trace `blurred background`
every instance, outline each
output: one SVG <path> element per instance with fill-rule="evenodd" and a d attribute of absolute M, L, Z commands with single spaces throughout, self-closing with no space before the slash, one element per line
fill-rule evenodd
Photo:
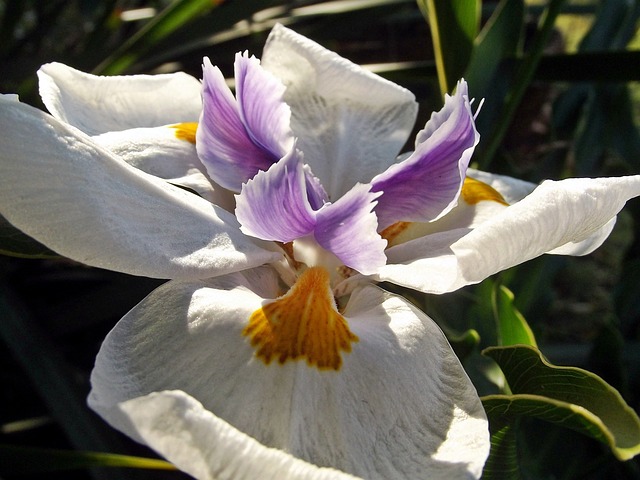
<path fill-rule="evenodd" d="M 478 33 L 469 46 L 446 50 L 433 49 L 433 28 L 447 29 L 426 19 L 420 2 L 413 0 L 337 0 L 331 1 L 213 0 L 0 0 L 0 93 L 18 93 L 22 101 L 44 109 L 37 92 L 36 70 L 44 63 L 57 61 L 94 74 L 115 75 L 185 71 L 200 79 L 203 55 L 231 78 L 235 52 L 247 50 L 259 58 L 269 30 L 277 21 L 414 92 L 421 106 L 416 132 L 442 103 L 442 95 L 462 74 L 468 79 L 472 96 L 485 102 L 477 121 L 482 140 L 472 161 L 475 167 L 535 182 L 577 176 L 640 174 L 640 0 L 486 1 L 481 5 Z M 23 243 L 22 255 L 0 255 L 0 477 L 4 479 L 114 479 L 187 478 L 183 473 L 99 466 L 76 452 L 97 451 L 154 458 L 154 454 L 111 430 L 85 406 L 89 374 L 102 339 L 118 319 L 161 282 L 86 267 L 59 257 L 20 236 L 5 222 L 0 222 L 0 236 Z M 640 201 L 634 200 L 624 209 L 608 242 L 593 254 L 585 258 L 542 257 L 450 295 L 434 296 L 401 290 L 438 322 L 452 341 L 481 395 L 496 392 L 496 367 L 479 353 L 483 347 L 496 344 L 494 305 L 496 287 L 504 285 L 516 295 L 514 303 L 534 330 L 541 350 L 555 364 L 587 367 L 614 385 L 637 412 L 640 406 Z M 539 421 L 524 421 L 518 438 L 523 478 L 574 479 L 640 479 L 640 462 L 618 462 L 608 450 L 591 439 Z M 446 61 L 453 76 L 444 81 L 438 77 L 438 62 Z M 70 455 L 53 455 L 38 448 L 65 450 Z M 479 333 L 479 342 L 463 335 L 472 329 Z"/>

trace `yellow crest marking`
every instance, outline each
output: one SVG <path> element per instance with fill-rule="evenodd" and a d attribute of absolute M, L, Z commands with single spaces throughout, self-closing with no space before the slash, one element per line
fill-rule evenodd
<path fill-rule="evenodd" d="M 468 204 L 473 205 L 485 200 L 492 201 L 508 206 L 508 204 L 502 195 L 496 190 L 487 184 L 478 180 L 474 179 L 470 177 L 466 177 L 461 192 L 462 199 Z"/>
<path fill-rule="evenodd" d="M 181 123 L 169 126 L 175 130 L 175 136 L 179 139 L 187 141 L 193 144 L 197 143 L 196 142 L 196 131 L 198 126 L 198 122 L 188 122 L 184 123 Z"/>
<path fill-rule="evenodd" d="M 249 338 L 252 346 L 256 348 L 256 356 L 269 365 L 275 358 L 281 365 L 290 360 L 305 359 L 309 366 L 314 366 L 321 370 L 340 370 L 342 363 L 341 352 L 351 352 L 351 342 L 358 342 L 358 337 L 351 332 L 345 319 L 337 310 L 329 282 L 329 274 L 324 267 L 313 267 L 304 271 L 290 290 L 283 296 L 266 304 L 251 315 L 249 323 L 242 333 Z"/>

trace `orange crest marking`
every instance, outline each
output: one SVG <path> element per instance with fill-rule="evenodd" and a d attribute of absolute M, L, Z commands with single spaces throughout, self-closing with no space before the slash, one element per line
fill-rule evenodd
<path fill-rule="evenodd" d="M 194 144 L 196 143 L 196 131 L 198 126 L 198 122 L 188 122 L 184 123 L 181 123 L 169 126 L 175 130 L 175 134 L 178 139 L 184 140 Z"/>
<path fill-rule="evenodd" d="M 248 325 L 243 331 L 244 335 L 249 337 L 252 346 L 256 348 L 256 355 L 267 364 L 276 359 L 281 365 L 290 360 L 305 359 L 308 365 L 324 370 L 339 370 L 342 364 L 341 352 L 351 352 L 351 342 L 358 342 L 358 337 L 351 332 L 345 319 L 337 310 L 329 282 L 329 273 L 323 267 L 312 267 L 305 271 L 290 290 L 283 296 L 263 306 L 252 314 Z"/>
<path fill-rule="evenodd" d="M 461 194 L 465 202 L 470 205 L 474 205 L 484 200 L 494 201 L 503 205 L 507 206 L 509 205 L 501 194 L 492 187 L 485 183 L 470 177 L 466 177 L 461 192 Z"/>

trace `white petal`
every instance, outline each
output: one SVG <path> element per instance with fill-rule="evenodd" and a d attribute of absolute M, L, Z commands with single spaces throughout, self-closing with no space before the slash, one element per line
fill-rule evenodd
<path fill-rule="evenodd" d="M 360 338 L 344 356 L 341 370 L 320 371 L 301 360 L 264 365 L 242 333 L 252 312 L 261 306 L 264 293 L 273 295 L 277 289 L 276 275 L 266 267 L 220 277 L 203 283 L 170 282 L 162 286 L 122 319 L 104 341 L 92 377 L 91 406 L 115 427 L 146 443 L 149 437 L 141 437 L 138 422 L 149 424 L 148 419 L 118 408 L 121 403 L 157 391 L 178 389 L 198 400 L 208 412 L 268 447 L 278 448 L 315 465 L 335 468 L 366 478 L 421 479 L 479 478 L 489 447 L 487 423 L 479 398 L 441 331 L 430 319 L 402 299 L 370 286 L 355 292 L 344 313 L 352 331 Z M 189 419 L 181 424 L 170 424 L 162 430 L 173 428 L 174 440 L 152 445 L 170 460 L 200 456 L 224 463 L 215 455 L 228 455 L 226 462 L 235 466 L 239 455 L 251 455 L 249 446 L 240 452 L 215 453 L 226 440 L 221 426 L 212 426 L 206 433 L 190 432 L 200 424 Z M 193 436 L 207 441 L 180 442 Z"/>
<path fill-rule="evenodd" d="M 172 183 L 192 189 L 204 198 L 217 205 L 231 212 L 235 207 L 232 193 L 213 183 L 206 173 L 206 169 L 199 160 L 194 143 L 180 138 L 176 134 L 176 126 L 169 125 L 155 128 L 138 128 L 115 132 L 110 132 L 92 137 L 94 142 L 112 152 L 130 165 L 150 174 L 166 180 Z"/>
<path fill-rule="evenodd" d="M 280 450 L 266 447 L 205 409 L 198 401 L 180 391 L 164 391 L 126 401 L 117 407 L 121 411 L 111 413 L 114 419 L 124 417 L 134 419 L 137 439 L 163 454 L 167 452 L 166 457 L 180 469 L 200 480 L 304 480 L 353 480 L 357 478 L 333 469 L 321 468 L 298 459 Z"/>
<path fill-rule="evenodd" d="M 310 40 L 280 25 L 275 25 L 267 41 L 262 58 L 262 65 L 286 85 L 285 100 L 292 110 L 292 130 L 298 139 L 298 147 L 305 153 L 305 160 L 320 179 L 333 202 L 357 183 L 367 183 L 395 161 L 396 156 L 404 144 L 413 126 L 417 112 L 417 104 L 410 92 L 365 70 Z"/>
<path fill-rule="evenodd" d="M 129 166 L 109 152 L 96 145 L 84 134 L 27 105 L 0 99 L 0 128 L 4 134 L 0 138 L 0 213 L 18 228 L 63 255 L 86 264 L 137 275 L 162 278 L 203 278 L 262 264 L 277 259 L 278 255 L 261 248 L 242 234 L 233 216 L 203 199 Z"/>
<path fill-rule="evenodd" d="M 200 81 L 184 73 L 164 74 L 160 75 L 98 76 L 85 73 L 59 63 L 50 63 L 42 66 L 38 72 L 41 97 L 48 110 L 57 118 L 66 122 L 89 134 L 96 134 L 139 127 L 150 127 L 183 122 L 197 122 L 201 110 Z"/>
<path fill-rule="evenodd" d="M 478 283 L 491 275 L 546 253 L 581 255 L 591 252 L 603 242 L 611 231 L 617 214 L 628 200 L 640 194 L 640 176 L 587 179 L 570 179 L 556 182 L 547 180 L 521 201 L 507 208 L 472 230 L 460 229 L 424 237 L 387 250 L 389 265 L 382 268 L 378 278 L 432 293 L 443 293 L 455 290 L 469 284 Z"/>

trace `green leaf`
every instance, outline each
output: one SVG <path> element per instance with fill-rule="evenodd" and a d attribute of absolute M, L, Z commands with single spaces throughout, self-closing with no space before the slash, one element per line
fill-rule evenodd
<path fill-rule="evenodd" d="M 616 390 L 595 374 L 576 367 L 560 367 L 550 364 L 535 347 L 521 345 L 505 347 L 489 347 L 482 352 L 497 362 L 503 371 L 514 395 L 491 395 L 481 398 L 491 422 L 507 423 L 522 416 L 538 418 L 578 431 L 607 445 L 619 460 L 628 460 L 640 453 L 640 419 Z"/>
<path fill-rule="evenodd" d="M 516 480 L 520 478 L 519 470 L 520 472 L 517 456 L 517 448 L 516 429 L 513 421 L 509 418 L 505 420 L 501 417 L 490 417 L 491 451 L 483 470 L 482 480 Z M 487 408 L 483 399 L 483 405 Z"/>
<path fill-rule="evenodd" d="M 95 467 L 121 467 L 160 470 L 176 470 L 175 466 L 163 460 L 148 458 L 106 453 L 79 451 L 70 451 L 51 449 L 24 447 L 20 447 L 12 445 L 0 445 L 0 470 L 6 474 L 21 475 Z"/>
<path fill-rule="evenodd" d="M 480 342 L 480 335 L 475 329 L 470 329 L 459 334 L 447 334 L 447 338 L 457 356 L 463 361 L 476 349 Z"/>
<path fill-rule="evenodd" d="M 10 256 L 25 258 L 57 258 L 60 256 L 13 226 L 4 217 L 0 216 L 0 254 Z"/>
<path fill-rule="evenodd" d="M 454 88 L 458 79 L 462 77 L 470 60 L 473 49 L 473 44 L 478 32 L 481 8 L 479 0 L 460 0 L 453 2 L 449 0 L 417 0 L 420 8 L 428 22 L 430 27 L 438 73 L 438 78 L 442 95 L 451 92 Z"/>
<path fill-rule="evenodd" d="M 498 75 L 500 64 L 507 59 L 516 57 L 519 51 L 524 20 L 524 2 L 520 0 L 502 0 L 489 19 L 476 39 L 471 58 L 464 75 L 469 84 L 470 98 L 483 98 L 490 99 L 487 106 L 483 109 L 483 116 L 486 116 L 485 108 L 492 107 L 494 103 L 501 104 L 501 98 L 496 98 L 495 91 L 495 83 L 501 80 Z"/>
<path fill-rule="evenodd" d="M 494 314 L 498 329 L 499 344 L 504 346 L 522 344 L 538 347 L 533 332 L 522 314 L 518 311 L 514 305 L 514 295 L 508 288 L 503 285 L 496 284 L 492 293 L 492 302 Z"/>

